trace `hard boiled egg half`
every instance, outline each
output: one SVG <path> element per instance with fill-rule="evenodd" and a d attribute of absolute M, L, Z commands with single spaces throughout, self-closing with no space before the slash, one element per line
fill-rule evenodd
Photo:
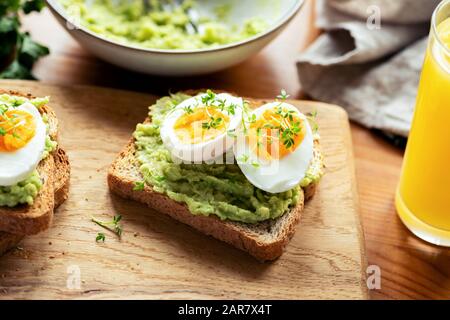
<path fill-rule="evenodd" d="M 237 162 L 247 179 L 256 187 L 270 193 L 281 193 L 292 189 L 298 185 L 305 176 L 313 158 L 313 133 L 307 118 L 293 105 L 283 102 L 273 102 L 262 106 L 252 112 L 248 120 L 244 133 L 237 138 L 234 151 Z"/>
<path fill-rule="evenodd" d="M 161 128 L 160 132 L 162 140 L 165 146 L 172 154 L 174 160 L 178 159 L 183 161 L 192 163 L 207 162 L 222 156 L 227 150 L 232 148 L 235 142 L 230 133 L 234 133 L 242 121 L 243 105 L 243 100 L 228 94 L 216 94 L 209 90 L 207 93 L 193 97 L 184 101 L 175 107 L 166 117 Z"/>
<path fill-rule="evenodd" d="M 38 110 L 32 103 L 26 103 L 18 107 L 11 107 L 0 109 L 0 186 L 11 186 L 28 178 L 36 168 L 40 161 L 45 147 L 46 131 L 46 127 Z"/>

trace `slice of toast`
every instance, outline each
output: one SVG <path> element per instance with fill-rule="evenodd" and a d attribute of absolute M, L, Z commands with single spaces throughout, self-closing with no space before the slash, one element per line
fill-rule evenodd
<path fill-rule="evenodd" d="M 54 179 L 55 165 L 54 152 L 45 159 L 40 162 L 37 169 L 43 181 L 43 186 L 32 206 L 22 205 L 12 208 L 0 207 L 0 231 L 20 235 L 27 235 L 36 234 L 46 229 L 50 226 L 52 220 L 55 203 Z M 53 140 L 57 140 L 58 130 L 58 121 L 54 112 L 48 105 L 41 108 L 40 112 L 47 115 L 49 130 L 49 134 Z M 34 98 L 31 94 L 24 94 L 19 92 L 0 90 L 0 94 L 6 93 L 10 95 L 21 96 L 31 99 Z"/>
<path fill-rule="evenodd" d="M 214 215 L 208 216 L 195 215 L 190 212 L 186 205 L 175 201 L 163 194 L 153 191 L 151 187 L 146 185 L 144 191 L 134 191 L 135 183 L 143 180 L 139 170 L 139 165 L 136 160 L 134 139 L 132 139 L 111 166 L 108 175 L 108 182 L 110 190 L 120 196 L 146 204 L 152 208 L 165 214 L 196 229 L 201 232 L 228 243 L 239 249 L 243 250 L 249 253 L 260 261 L 275 260 L 280 256 L 293 235 L 302 213 L 305 201 L 313 197 L 316 190 L 317 184 L 313 184 L 304 189 L 296 206 L 279 218 L 262 222 L 257 224 L 249 224 L 220 219 Z M 256 107 L 256 102 L 250 99 L 250 104 Z M 320 157 L 320 152 L 316 152 Z"/>
<path fill-rule="evenodd" d="M 5 207 L 0 207 L 0 231 L 16 234 L 27 235 L 36 234 L 47 229 L 50 225 L 52 221 L 54 208 L 54 180 L 55 162 L 53 156 L 49 156 L 40 162 L 37 169 L 43 182 L 43 185 L 32 206 L 26 205 L 19 205 L 13 208 Z"/>
<path fill-rule="evenodd" d="M 59 148 L 55 153 L 54 158 L 55 158 L 54 185 L 54 199 L 55 209 L 62 205 L 67 198 L 69 190 L 70 182 L 70 167 L 69 160 L 67 155 L 63 149 Z M 12 248 L 17 246 L 24 236 L 4 232 L 0 232 L 0 256 L 7 251 Z"/>

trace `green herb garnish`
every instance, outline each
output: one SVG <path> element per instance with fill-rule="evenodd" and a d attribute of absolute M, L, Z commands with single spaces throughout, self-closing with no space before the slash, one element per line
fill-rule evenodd
<path fill-rule="evenodd" d="M 115 233 L 120 239 L 122 234 L 123 230 L 121 225 L 120 224 L 122 217 L 121 215 L 115 215 L 112 221 L 106 222 L 100 220 L 94 217 L 91 217 L 91 220 L 98 225 L 114 233 Z"/>
<path fill-rule="evenodd" d="M 206 93 L 206 94 L 201 97 L 202 103 L 206 105 L 207 106 L 211 106 L 216 99 L 216 95 L 212 90 L 208 89 Z"/>
<path fill-rule="evenodd" d="M 211 116 L 209 122 L 206 122 L 202 123 L 202 128 L 205 129 L 209 130 L 213 128 L 216 129 L 222 125 L 223 121 L 224 120 L 220 117 L 216 118 L 215 117 Z"/>
<path fill-rule="evenodd" d="M 98 233 L 96 237 L 96 242 L 101 242 L 99 241 L 105 242 L 106 237 L 104 233 Z"/>
<path fill-rule="evenodd" d="M 226 101 L 223 99 L 218 99 L 216 100 L 217 104 L 217 107 L 222 111 L 224 111 L 226 105 Z"/>
<path fill-rule="evenodd" d="M 289 98 L 290 97 L 289 93 L 288 95 L 285 89 L 282 89 L 280 95 L 277 96 L 277 98 L 281 100 L 285 100 Z"/>
<path fill-rule="evenodd" d="M 194 112 L 194 111 L 191 105 L 184 107 L 183 109 L 186 114 L 193 114 Z"/>
<path fill-rule="evenodd" d="M 281 135 L 282 141 L 284 146 L 288 149 L 294 146 L 295 142 L 295 138 L 301 131 L 301 127 L 299 122 L 294 122 L 291 126 L 287 128 L 283 128 L 281 131 Z"/>
<path fill-rule="evenodd" d="M 143 181 L 136 181 L 134 184 L 133 191 L 143 191 L 145 188 L 145 182 Z"/>

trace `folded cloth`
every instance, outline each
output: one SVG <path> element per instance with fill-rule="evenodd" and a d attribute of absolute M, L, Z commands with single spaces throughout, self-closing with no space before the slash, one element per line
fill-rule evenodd
<path fill-rule="evenodd" d="M 439 0 L 316 0 L 317 19 L 315 24 L 325 31 L 309 48 L 298 57 L 297 65 L 303 91 L 315 99 L 340 105 L 347 109 L 351 119 L 368 127 L 380 129 L 388 133 L 407 137 L 409 131 L 421 69 L 425 53 L 431 15 Z M 380 17 L 379 26 L 376 22 Z"/>

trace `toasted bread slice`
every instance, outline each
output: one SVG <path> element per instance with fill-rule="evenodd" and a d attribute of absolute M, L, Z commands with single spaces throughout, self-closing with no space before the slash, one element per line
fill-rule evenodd
<path fill-rule="evenodd" d="M 26 205 L 21 205 L 12 208 L 6 207 L 0 207 L 0 231 L 16 234 L 27 235 L 36 234 L 46 229 L 50 226 L 53 217 L 54 205 L 54 178 L 55 164 L 53 156 L 50 156 L 41 161 L 37 169 L 43 182 L 43 185 L 32 206 Z"/>
<path fill-rule="evenodd" d="M 63 149 L 59 148 L 56 152 L 54 158 L 55 158 L 54 187 L 55 192 L 54 197 L 55 209 L 62 205 L 67 198 L 69 190 L 70 182 L 70 167 L 69 160 L 67 155 Z M 0 256 L 5 252 L 12 248 L 17 246 L 24 236 L 4 232 L 0 232 Z"/>
<path fill-rule="evenodd" d="M 110 190 L 120 196 L 146 204 L 152 208 L 165 214 L 196 229 L 201 232 L 228 243 L 239 249 L 243 250 L 249 253 L 260 261 L 275 260 L 280 256 L 293 235 L 302 213 L 305 201 L 313 197 L 316 190 L 317 184 L 313 184 L 304 189 L 297 206 L 279 218 L 262 222 L 257 224 L 249 224 L 220 219 L 214 215 L 208 216 L 195 215 L 190 212 L 185 204 L 179 203 L 160 193 L 155 192 L 147 185 L 143 191 L 134 191 L 135 183 L 143 180 L 139 170 L 139 165 L 136 160 L 134 139 L 132 139 L 111 166 L 108 175 L 108 182 Z M 316 156 L 321 157 L 318 144 L 316 144 Z"/>
<path fill-rule="evenodd" d="M 32 206 L 24 205 L 18 206 L 14 208 L 0 207 L 0 231 L 20 235 L 27 235 L 36 234 L 46 229 L 50 226 L 53 216 L 55 196 L 54 183 L 55 162 L 54 153 L 39 163 L 37 170 L 44 182 L 41 190 Z M 57 140 L 58 130 L 58 121 L 54 112 L 48 105 L 41 108 L 40 112 L 47 115 L 49 130 L 49 134 L 53 140 Z M 31 95 L 13 91 L 0 90 L 0 94 L 4 93 L 17 96 L 22 96 L 30 99 L 35 98 Z"/>

